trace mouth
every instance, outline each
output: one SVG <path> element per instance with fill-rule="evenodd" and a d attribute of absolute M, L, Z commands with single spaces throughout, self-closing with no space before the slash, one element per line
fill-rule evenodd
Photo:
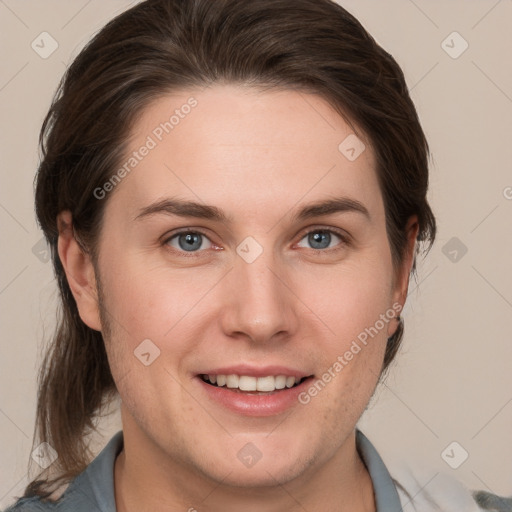
<path fill-rule="evenodd" d="M 264 369 L 239 368 L 239 373 L 229 372 L 227 368 L 216 373 L 199 373 L 194 380 L 198 383 L 206 400 L 210 403 L 237 415 L 249 417 L 268 417 L 281 414 L 300 405 L 299 396 L 311 385 L 314 375 L 306 375 L 276 367 Z M 252 375 L 244 374 L 249 371 Z M 286 371 L 287 375 L 281 372 Z"/>
<path fill-rule="evenodd" d="M 267 395 L 279 391 L 295 388 L 311 376 L 305 377 L 300 377 L 281 375 L 271 375 L 260 377 L 245 375 L 227 374 L 229 375 L 221 374 L 217 375 L 213 374 L 200 374 L 199 377 L 206 383 L 211 386 L 218 388 L 222 388 L 237 393 L 244 393 L 258 395 Z"/>

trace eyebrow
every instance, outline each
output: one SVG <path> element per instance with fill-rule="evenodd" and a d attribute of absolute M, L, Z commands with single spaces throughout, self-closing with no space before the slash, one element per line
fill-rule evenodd
<path fill-rule="evenodd" d="M 164 199 L 142 208 L 134 220 L 140 220 L 149 216 L 160 214 L 173 215 L 183 217 L 192 217 L 211 220 L 223 223 L 229 223 L 232 219 L 227 215 L 218 207 L 180 199 L 173 198 L 171 199 Z M 315 217 L 328 215 L 341 212 L 353 212 L 362 214 L 369 220 L 371 220 L 370 213 L 364 204 L 357 200 L 346 197 L 337 197 L 316 202 L 306 205 L 293 216 L 293 221 L 303 221 Z"/>
<path fill-rule="evenodd" d="M 300 221 L 309 219 L 313 217 L 323 216 L 340 212 L 353 212 L 363 214 L 368 220 L 372 220 L 369 212 L 365 205 L 359 201 L 348 197 L 340 197 L 320 201 L 304 206 L 293 218 Z"/>

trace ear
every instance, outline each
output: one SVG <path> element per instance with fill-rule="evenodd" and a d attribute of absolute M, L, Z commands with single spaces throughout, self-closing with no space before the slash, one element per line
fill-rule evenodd
<path fill-rule="evenodd" d="M 419 230 L 419 224 L 417 216 L 413 215 L 409 219 L 405 228 L 407 239 L 403 261 L 395 276 L 393 293 L 392 297 L 393 303 L 393 309 L 397 310 L 397 316 L 404 308 L 407 296 L 410 275 L 416 250 L 416 242 Z M 392 322 L 388 323 L 388 337 L 391 337 L 396 331 L 398 326 L 398 322 Z"/>
<path fill-rule="evenodd" d="M 58 253 L 65 272 L 68 283 L 77 305 L 80 317 L 87 326 L 97 331 L 101 331 L 101 325 L 99 311 L 95 271 L 90 256 L 81 248 L 74 235 L 72 224 L 72 216 L 70 211 L 62 211 L 57 218 L 57 223 L 59 232 L 58 243 Z"/>

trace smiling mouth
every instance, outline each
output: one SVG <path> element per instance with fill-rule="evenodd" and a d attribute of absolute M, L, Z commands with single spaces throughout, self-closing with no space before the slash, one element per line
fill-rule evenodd
<path fill-rule="evenodd" d="M 255 394 L 267 394 L 296 387 L 309 377 L 298 378 L 290 376 L 281 375 L 273 376 L 257 377 L 241 375 L 214 375 L 202 374 L 198 376 L 205 382 L 213 387 L 222 388 L 233 392 Z"/>

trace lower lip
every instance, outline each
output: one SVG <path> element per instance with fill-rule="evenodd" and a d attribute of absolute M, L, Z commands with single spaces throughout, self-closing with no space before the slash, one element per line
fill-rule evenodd
<path fill-rule="evenodd" d="M 224 407 L 236 413 L 248 416 L 266 416 L 277 415 L 298 404 L 298 395 L 306 389 L 313 377 L 308 377 L 297 386 L 263 394 L 254 394 L 233 390 L 225 386 L 219 387 L 208 384 L 201 377 L 197 376 L 197 379 L 209 398 Z"/>

